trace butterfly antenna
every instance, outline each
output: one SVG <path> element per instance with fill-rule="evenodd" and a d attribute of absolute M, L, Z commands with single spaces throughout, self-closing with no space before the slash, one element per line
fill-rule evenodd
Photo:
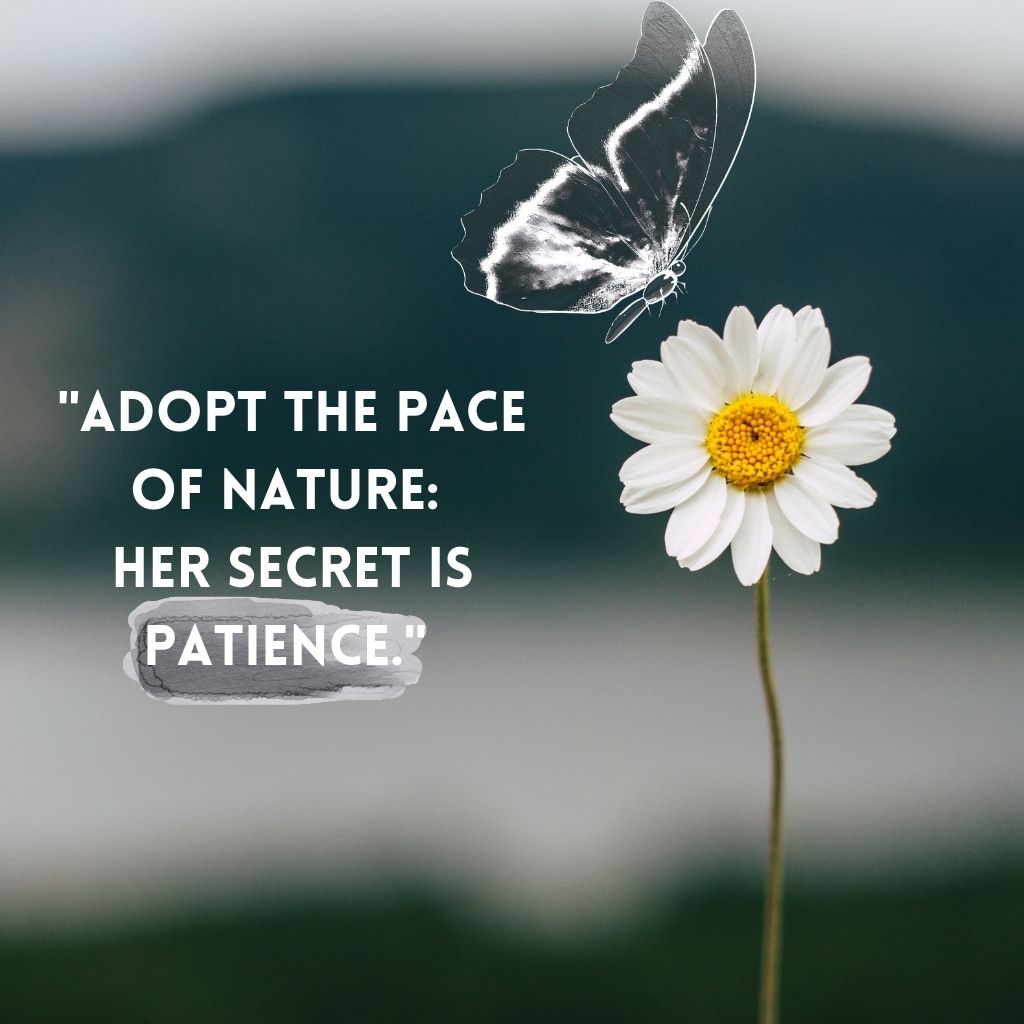
<path fill-rule="evenodd" d="M 694 250 L 701 240 L 706 230 L 710 218 L 711 208 L 709 207 L 704 213 L 700 222 L 697 227 L 696 233 L 688 239 L 684 244 L 678 259 L 683 260 Z"/>

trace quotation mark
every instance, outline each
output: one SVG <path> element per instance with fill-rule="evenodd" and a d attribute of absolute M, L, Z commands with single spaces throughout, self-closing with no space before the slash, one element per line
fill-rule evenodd
<path fill-rule="evenodd" d="M 59 391 L 59 403 L 63 405 L 67 404 L 76 405 L 79 401 L 79 392 L 75 390 L 70 391 L 64 390 Z"/>
<path fill-rule="evenodd" d="M 413 638 L 422 639 L 425 637 L 426 627 L 424 623 L 410 623 L 405 625 L 405 635 L 408 640 Z M 392 666 L 400 666 L 402 663 L 401 655 L 397 655 L 391 659 Z"/>

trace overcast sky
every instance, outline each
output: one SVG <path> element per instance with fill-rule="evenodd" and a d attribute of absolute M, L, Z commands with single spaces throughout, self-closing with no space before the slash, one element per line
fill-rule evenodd
<path fill-rule="evenodd" d="M 645 4 L 642 0 L 507 0 L 506 4 L 465 0 L 396 0 L 380 4 L 335 0 L 0 0 L 0 146 L 117 136 L 139 130 L 216 97 L 273 82 L 507 78 L 522 75 L 550 78 L 611 76 L 631 56 Z M 972 5 L 926 0 L 862 0 L 826 4 L 809 0 L 746 0 L 738 7 L 751 32 L 758 58 L 761 94 L 808 107 L 927 122 L 948 132 L 1024 141 L 1024 64 L 1020 56 L 1024 6 L 1017 0 L 976 0 Z M 707 0 L 682 0 L 677 6 L 702 35 L 719 5 Z"/>

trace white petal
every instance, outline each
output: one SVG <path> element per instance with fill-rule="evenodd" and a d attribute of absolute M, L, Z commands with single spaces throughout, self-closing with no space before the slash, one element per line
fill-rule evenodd
<path fill-rule="evenodd" d="M 732 385 L 733 394 L 727 395 L 727 400 L 731 400 L 741 394 L 751 390 L 758 365 L 760 349 L 756 323 L 752 314 L 746 307 L 735 307 L 730 313 L 724 327 L 724 344 L 733 364 Z"/>
<path fill-rule="evenodd" d="M 805 306 L 795 313 L 795 325 L 798 340 L 802 334 L 816 326 L 825 327 L 825 323 L 823 315 L 819 308 L 813 308 L 809 306 Z"/>
<path fill-rule="evenodd" d="M 843 412 L 834 422 L 840 422 L 865 428 L 875 428 L 886 432 L 886 437 L 891 438 L 896 432 L 895 420 L 892 414 L 881 408 L 865 404 L 855 404 Z"/>
<path fill-rule="evenodd" d="M 737 488 L 727 487 L 726 503 L 719 523 L 707 542 L 689 557 L 679 559 L 680 566 L 696 571 L 706 566 L 719 557 L 725 549 L 732 541 L 742 520 L 745 501 L 745 493 Z"/>
<path fill-rule="evenodd" d="M 732 557 L 734 569 L 741 584 L 750 586 L 757 582 L 766 567 L 772 548 L 772 528 L 764 495 L 759 490 L 746 493 L 743 518 L 732 544 Z"/>
<path fill-rule="evenodd" d="M 828 368 L 819 388 L 812 398 L 796 410 L 800 424 L 806 428 L 822 424 L 834 418 L 853 403 L 866 387 L 871 371 L 870 361 L 864 356 L 854 356 L 842 360 Z"/>
<path fill-rule="evenodd" d="M 851 406 L 827 423 L 810 429 L 805 434 L 804 451 L 809 457 L 828 456 L 846 465 L 862 465 L 876 460 L 890 450 L 890 441 L 896 430 L 894 419 L 890 413 L 873 406 L 859 404 Z"/>
<path fill-rule="evenodd" d="M 617 401 L 612 409 L 611 418 L 616 425 L 626 433 L 638 440 L 649 444 L 661 441 L 676 442 L 682 439 L 703 439 L 706 434 L 708 418 L 705 414 L 680 402 L 672 402 L 663 398 L 632 396 Z"/>
<path fill-rule="evenodd" d="M 628 458 L 621 468 L 619 475 L 620 481 L 625 485 L 652 489 L 680 483 L 690 478 L 708 462 L 708 451 L 700 441 L 693 440 L 686 442 L 659 442 L 641 449 Z"/>
<path fill-rule="evenodd" d="M 818 392 L 827 370 L 831 349 L 830 334 L 824 327 L 813 327 L 802 335 L 798 335 L 793 358 L 779 382 L 778 397 L 793 409 L 799 408 Z"/>
<path fill-rule="evenodd" d="M 780 380 L 791 359 L 795 344 L 795 322 L 791 311 L 780 305 L 773 308 L 764 318 L 758 328 L 760 355 L 758 370 L 755 376 L 753 388 L 756 393 L 775 394 Z"/>
<path fill-rule="evenodd" d="M 692 320 L 680 320 L 677 325 L 676 336 L 682 339 L 693 339 L 705 345 L 710 349 L 720 349 L 723 343 L 722 338 L 711 328 Z"/>
<path fill-rule="evenodd" d="M 819 543 L 807 537 L 793 526 L 782 512 L 773 492 L 768 492 L 766 500 L 773 533 L 772 540 L 773 547 L 785 564 L 795 572 L 806 575 L 814 573 L 820 568 L 821 550 Z"/>
<path fill-rule="evenodd" d="M 783 476 L 774 486 L 774 494 L 783 513 L 792 525 L 806 536 L 821 543 L 833 543 L 838 537 L 838 519 L 834 510 L 826 501 L 805 487 L 794 476 Z"/>
<path fill-rule="evenodd" d="M 665 367 L 661 362 L 654 360 L 641 360 L 633 363 L 632 372 L 627 375 L 627 380 L 637 396 L 658 397 L 676 401 L 681 399 Z"/>
<path fill-rule="evenodd" d="M 628 486 L 623 489 L 620 500 L 627 512 L 634 514 L 647 514 L 663 512 L 674 508 L 683 502 L 703 486 L 711 472 L 711 468 L 708 464 L 687 480 L 681 483 L 656 488 L 632 487 Z"/>
<path fill-rule="evenodd" d="M 699 491 L 675 509 L 667 524 L 665 537 L 666 551 L 672 557 L 683 558 L 694 552 L 708 540 L 720 521 L 725 506 L 727 485 L 723 477 L 713 472 Z"/>
<path fill-rule="evenodd" d="M 877 494 L 868 484 L 844 465 L 826 455 L 798 460 L 793 469 L 793 475 L 803 484 L 833 506 L 843 508 L 867 508 L 874 504 Z"/>
<path fill-rule="evenodd" d="M 663 361 L 677 388 L 689 403 L 708 412 L 716 412 L 725 404 L 732 367 L 722 341 L 710 329 L 687 321 L 679 325 L 680 336 L 668 338 L 662 345 L 661 352 Z"/>

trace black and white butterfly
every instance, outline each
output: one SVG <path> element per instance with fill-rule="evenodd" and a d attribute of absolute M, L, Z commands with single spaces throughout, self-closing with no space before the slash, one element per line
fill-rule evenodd
<path fill-rule="evenodd" d="M 536 312 L 602 313 L 630 296 L 638 296 L 618 313 L 605 338 L 613 342 L 647 309 L 679 289 L 686 259 L 703 234 L 711 208 L 731 168 L 747 128 L 755 91 L 754 56 L 747 30 L 735 11 L 721 11 L 712 24 L 703 45 L 680 15 L 664 2 L 648 6 L 635 56 L 610 85 L 601 88 L 571 114 L 566 131 L 577 154 L 571 158 L 546 150 L 523 150 L 482 195 L 478 209 L 463 217 L 465 237 L 452 253 L 464 270 L 466 289 L 505 306 Z"/>

